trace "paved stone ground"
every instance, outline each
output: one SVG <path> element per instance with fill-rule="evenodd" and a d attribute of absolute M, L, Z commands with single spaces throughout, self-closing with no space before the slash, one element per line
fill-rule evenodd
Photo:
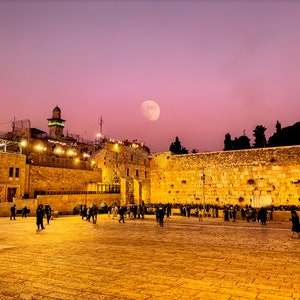
<path fill-rule="evenodd" d="M 125 225 L 105 215 L 100 215 L 97 225 L 81 220 L 81 216 L 65 216 L 52 220 L 44 231 L 36 231 L 35 218 L 31 217 L 24 219 L 18 217 L 14 222 L 6 218 L 0 218 L 0 299 L 171 299 L 222 299 L 226 300 L 243 299 L 300 299 L 300 240 L 289 238 L 291 223 L 270 223 L 264 228 L 258 223 L 248 223 L 244 221 L 226 223 L 219 219 L 204 219 L 201 223 L 195 218 L 187 219 L 177 216 L 165 221 L 165 227 L 158 227 L 153 216 L 146 216 L 146 220 L 126 220 Z"/>

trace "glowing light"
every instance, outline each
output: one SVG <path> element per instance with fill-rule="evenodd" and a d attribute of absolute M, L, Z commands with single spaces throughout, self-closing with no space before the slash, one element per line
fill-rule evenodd
<path fill-rule="evenodd" d="M 20 144 L 21 144 L 22 147 L 26 147 L 28 145 L 27 140 L 22 140 Z"/>
<path fill-rule="evenodd" d="M 75 156 L 76 154 L 77 153 L 73 150 L 71 149 L 67 151 L 67 155 L 70 156 Z"/>
<path fill-rule="evenodd" d="M 58 122 L 53 122 L 49 121 L 48 124 L 48 126 L 57 126 L 64 127 L 65 125 L 65 124 Z"/>
<path fill-rule="evenodd" d="M 64 152 L 64 150 L 60 147 L 56 147 L 54 150 L 55 153 L 59 155 L 63 154 Z"/>
<path fill-rule="evenodd" d="M 44 145 L 40 144 L 38 144 L 34 146 L 35 149 L 40 152 L 42 151 L 46 151 L 47 149 Z"/>
<path fill-rule="evenodd" d="M 117 142 L 116 145 L 115 143 L 113 148 L 115 152 L 116 150 L 116 152 L 119 151 L 119 146 Z"/>

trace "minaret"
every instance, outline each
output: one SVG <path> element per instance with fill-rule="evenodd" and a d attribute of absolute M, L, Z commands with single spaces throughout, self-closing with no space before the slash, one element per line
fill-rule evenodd
<path fill-rule="evenodd" d="M 65 125 L 65 123 L 64 125 L 65 120 L 61 119 L 61 111 L 59 107 L 57 106 L 53 109 L 52 118 L 47 119 L 48 121 L 49 135 L 50 137 L 55 139 L 59 139 L 63 137 L 63 129 Z"/>

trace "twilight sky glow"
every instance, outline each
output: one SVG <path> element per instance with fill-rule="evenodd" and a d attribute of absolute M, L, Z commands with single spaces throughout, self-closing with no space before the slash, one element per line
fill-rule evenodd
<path fill-rule="evenodd" d="M 241 136 L 244 132 L 253 141 L 253 131 L 257 125 L 265 125 L 267 138 L 274 133 L 277 119 L 285 127 L 300 121 L 300 1 L 290 0 L 210 0 L 163 0 L 159 1 L 129 0 L 118 1 L 110 0 L 11 1 L 1 0 L 0 5 L 0 132 L 9 130 L 12 119 L 30 119 L 31 126 L 48 132 L 46 119 L 51 117 L 53 108 L 57 105 L 62 109 L 62 118 L 66 120 L 65 134 L 78 134 L 85 138 L 94 140 L 99 129 L 99 118 L 103 118 L 103 132 L 108 138 L 144 141 L 151 151 L 167 151 L 177 135 L 182 145 L 190 151 L 195 148 L 201 151 L 218 151 L 223 149 L 225 133 L 229 132 L 233 138 Z M 141 104 L 146 100 L 154 100 L 160 105 L 160 118 L 155 121 L 146 120 L 141 111 Z"/>

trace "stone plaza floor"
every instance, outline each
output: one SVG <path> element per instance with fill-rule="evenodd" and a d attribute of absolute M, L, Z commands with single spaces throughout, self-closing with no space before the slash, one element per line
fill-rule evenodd
<path fill-rule="evenodd" d="M 164 227 L 158 227 L 154 216 L 148 216 L 143 220 L 125 220 L 124 224 L 106 215 L 99 215 L 97 225 L 83 220 L 78 216 L 61 216 L 51 221 L 44 231 L 36 231 L 35 217 L 28 217 L 23 219 L 19 216 L 12 221 L 7 218 L 0 218 L 0 299 L 173 299 L 222 299 L 226 300 L 249 299 L 273 300 L 278 299 L 300 299 L 300 240 L 289 236 L 291 226 L 289 222 L 270 222 L 263 228 L 260 223 L 249 223 L 245 221 L 225 222 L 221 219 L 206 218 L 201 222 L 196 218 L 184 218 L 176 215 L 165 221 Z"/>

